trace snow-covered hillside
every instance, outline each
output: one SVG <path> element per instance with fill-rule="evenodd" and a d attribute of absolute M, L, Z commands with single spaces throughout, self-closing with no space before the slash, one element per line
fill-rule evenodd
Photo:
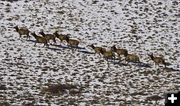
<path fill-rule="evenodd" d="M 0 3 L 0 106 L 48 106 L 46 105 L 55 106 L 63 105 L 86 106 L 92 105 L 103 106 L 163 106 L 165 101 L 164 96 L 167 92 L 180 90 L 180 41 L 180 2 L 177 0 L 18 0 L 10 2 L 7 0 L 1 0 Z M 26 38 L 20 39 L 18 34 L 13 27 L 17 25 L 26 27 L 32 32 L 38 32 L 43 30 L 47 33 L 53 33 L 57 31 L 64 34 L 70 34 L 71 37 L 81 39 L 80 48 L 74 51 L 66 46 L 65 42 L 62 46 L 57 38 L 57 44 L 47 47 L 43 47 L 43 44 L 38 44 L 34 46 L 35 39 L 31 36 L 31 40 L 26 40 Z M 97 55 L 93 54 L 93 50 L 86 45 L 94 44 L 100 46 L 110 49 L 111 46 L 115 45 L 120 48 L 126 48 L 130 53 L 134 53 L 138 55 L 142 64 L 130 63 L 123 61 L 119 63 L 110 62 L 109 66 L 105 60 Z M 170 63 L 167 68 L 155 66 L 153 62 L 148 56 L 148 54 L 153 53 L 157 56 L 163 56 L 167 63 Z"/>

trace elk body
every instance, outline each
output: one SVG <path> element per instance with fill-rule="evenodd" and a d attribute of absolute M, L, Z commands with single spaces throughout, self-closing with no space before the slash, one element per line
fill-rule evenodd
<path fill-rule="evenodd" d="M 166 68 L 166 64 L 164 59 L 162 58 L 164 57 L 156 57 L 152 54 L 148 54 L 148 55 L 151 59 L 152 60 L 154 61 L 155 65 L 158 65 L 159 67 L 159 64 L 163 64 Z"/>
<path fill-rule="evenodd" d="M 35 31 L 34 33 L 33 31 L 32 35 L 36 40 L 34 47 L 35 45 L 36 47 L 36 43 L 43 43 L 45 45 L 43 46 L 48 46 L 48 43 L 46 38 L 45 37 L 36 35 Z"/>
<path fill-rule="evenodd" d="M 22 35 L 26 35 L 28 40 L 29 38 L 30 40 L 30 34 L 29 36 L 30 31 L 25 27 L 20 27 L 16 26 L 14 27 L 16 31 L 17 32 L 18 32 L 21 39 Z"/>
<path fill-rule="evenodd" d="M 95 53 L 99 54 L 100 57 L 101 55 L 101 49 L 103 53 L 104 51 L 105 53 L 106 49 L 102 47 L 96 47 L 92 44 L 87 46 L 91 47 L 95 52 Z"/>
<path fill-rule="evenodd" d="M 135 63 L 140 62 L 140 60 L 138 56 L 139 55 L 133 54 L 128 54 L 125 56 L 125 60 L 128 62 L 134 62 Z"/>
<path fill-rule="evenodd" d="M 113 51 L 109 50 L 110 51 L 105 51 L 102 49 L 100 49 L 100 52 L 107 61 L 110 59 L 113 59 L 115 62 L 115 53 L 114 55 Z"/>
<path fill-rule="evenodd" d="M 59 39 L 61 43 L 65 40 L 66 40 L 66 37 L 67 35 L 58 34 L 57 30 L 56 32 L 52 33 L 56 36 L 55 37 Z"/>
<path fill-rule="evenodd" d="M 66 41 L 70 47 L 74 47 L 77 48 L 80 42 L 79 40 L 73 39 L 68 36 L 66 36 L 65 39 Z"/>
<path fill-rule="evenodd" d="M 38 33 L 41 34 L 45 39 L 46 37 L 47 42 L 50 42 L 48 41 L 53 40 L 54 43 L 56 43 L 55 36 L 54 34 L 46 34 L 42 31 Z"/>
<path fill-rule="evenodd" d="M 119 59 L 121 60 L 121 56 L 123 55 L 124 57 L 127 56 L 128 52 L 127 49 L 123 49 L 117 48 L 116 47 L 114 44 L 111 48 L 112 51 L 116 53 L 117 53 Z"/>

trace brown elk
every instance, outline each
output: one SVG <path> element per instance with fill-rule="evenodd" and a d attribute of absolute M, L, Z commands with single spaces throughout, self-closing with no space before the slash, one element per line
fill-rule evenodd
<path fill-rule="evenodd" d="M 18 32 L 21 39 L 22 35 L 26 35 L 28 40 L 29 38 L 30 40 L 30 34 L 29 36 L 30 31 L 25 27 L 20 27 L 16 26 L 14 27 L 16 31 L 17 32 Z"/>
<path fill-rule="evenodd" d="M 127 49 L 120 48 L 116 48 L 116 46 L 114 44 L 111 48 L 112 51 L 116 53 L 117 53 L 119 60 L 121 60 L 121 55 L 126 56 L 127 56 L 128 52 Z"/>
<path fill-rule="evenodd" d="M 48 41 L 53 40 L 54 43 L 56 43 L 55 36 L 54 34 L 45 34 L 42 30 L 38 33 L 41 34 L 45 39 L 46 37 L 47 42 L 50 42 Z"/>
<path fill-rule="evenodd" d="M 155 57 L 153 54 L 153 53 L 147 55 L 152 59 L 150 60 L 153 60 L 156 66 L 157 64 L 159 67 L 159 64 L 163 64 L 166 68 L 166 63 L 164 59 L 162 58 L 164 57 Z"/>
<path fill-rule="evenodd" d="M 93 45 L 94 44 L 88 45 L 90 47 L 95 51 L 95 53 L 99 54 L 100 57 L 101 55 L 101 49 L 104 53 L 106 50 L 106 49 L 102 47 L 98 47 Z"/>
<path fill-rule="evenodd" d="M 136 62 L 140 63 L 140 60 L 138 55 L 134 54 L 128 54 L 126 55 L 125 56 L 125 60 L 128 62 L 132 62 L 136 63 Z"/>
<path fill-rule="evenodd" d="M 66 40 L 66 36 L 67 36 L 69 35 L 58 34 L 58 31 L 56 31 L 52 34 L 56 35 L 54 36 L 59 39 L 61 43 L 65 40 Z"/>
<path fill-rule="evenodd" d="M 35 45 L 36 47 L 36 43 L 43 43 L 45 45 L 43 46 L 48 46 L 48 42 L 46 38 L 45 37 L 36 35 L 35 31 L 34 33 L 33 31 L 32 36 L 36 39 L 34 47 Z"/>
<path fill-rule="evenodd" d="M 73 39 L 68 36 L 66 36 L 65 39 L 68 44 L 68 46 L 78 48 L 78 46 L 80 42 L 79 40 Z"/>

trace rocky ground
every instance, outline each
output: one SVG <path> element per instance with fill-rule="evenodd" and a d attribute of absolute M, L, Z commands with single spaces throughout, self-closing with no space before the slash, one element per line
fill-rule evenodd
<path fill-rule="evenodd" d="M 91 105 L 104 106 L 163 106 L 165 101 L 164 97 L 165 93 L 180 90 L 180 80 L 179 76 L 180 64 L 180 26 L 179 22 L 180 16 L 180 11 L 179 1 L 175 0 L 88 0 L 14 0 L 0 0 L 0 56 L 0 106 L 48 106 L 46 105 L 55 106 L 63 105 L 72 106 L 87 106 Z M 38 44 L 34 46 L 35 39 L 31 36 L 31 40 L 26 40 L 26 38 L 20 39 L 18 34 L 13 27 L 17 25 L 26 27 L 32 32 L 38 33 L 41 29 L 48 33 L 52 33 L 56 31 L 65 34 L 70 34 L 71 37 L 81 39 L 81 42 L 78 49 L 74 51 L 66 46 L 66 43 L 62 44 L 57 40 L 57 44 L 50 45 L 49 47 L 43 47 L 43 44 Z M 126 63 L 125 61 L 117 62 L 109 62 L 109 66 L 102 57 L 92 53 L 95 52 L 90 48 L 86 46 L 92 44 L 109 48 L 113 45 L 126 49 L 131 53 L 139 54 L 141 64 L 133 63 Z M 163 56 L 168 64 L 167 68 L 155 66 L 153 62 L 147 56 L 148 53 L 153 53 L 157 56 Z"/>

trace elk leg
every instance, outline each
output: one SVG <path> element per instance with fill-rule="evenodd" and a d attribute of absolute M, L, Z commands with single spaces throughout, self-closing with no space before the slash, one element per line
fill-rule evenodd
<path fill-rule="evenodd" d="M 20 33 L 19 35 L 19 39 L 21 39 L 22 35 Z"/>
<path fill-rule="evenodd" d="M 34 45 L 35 47 L 36 45 L 36 41 Z"/>

